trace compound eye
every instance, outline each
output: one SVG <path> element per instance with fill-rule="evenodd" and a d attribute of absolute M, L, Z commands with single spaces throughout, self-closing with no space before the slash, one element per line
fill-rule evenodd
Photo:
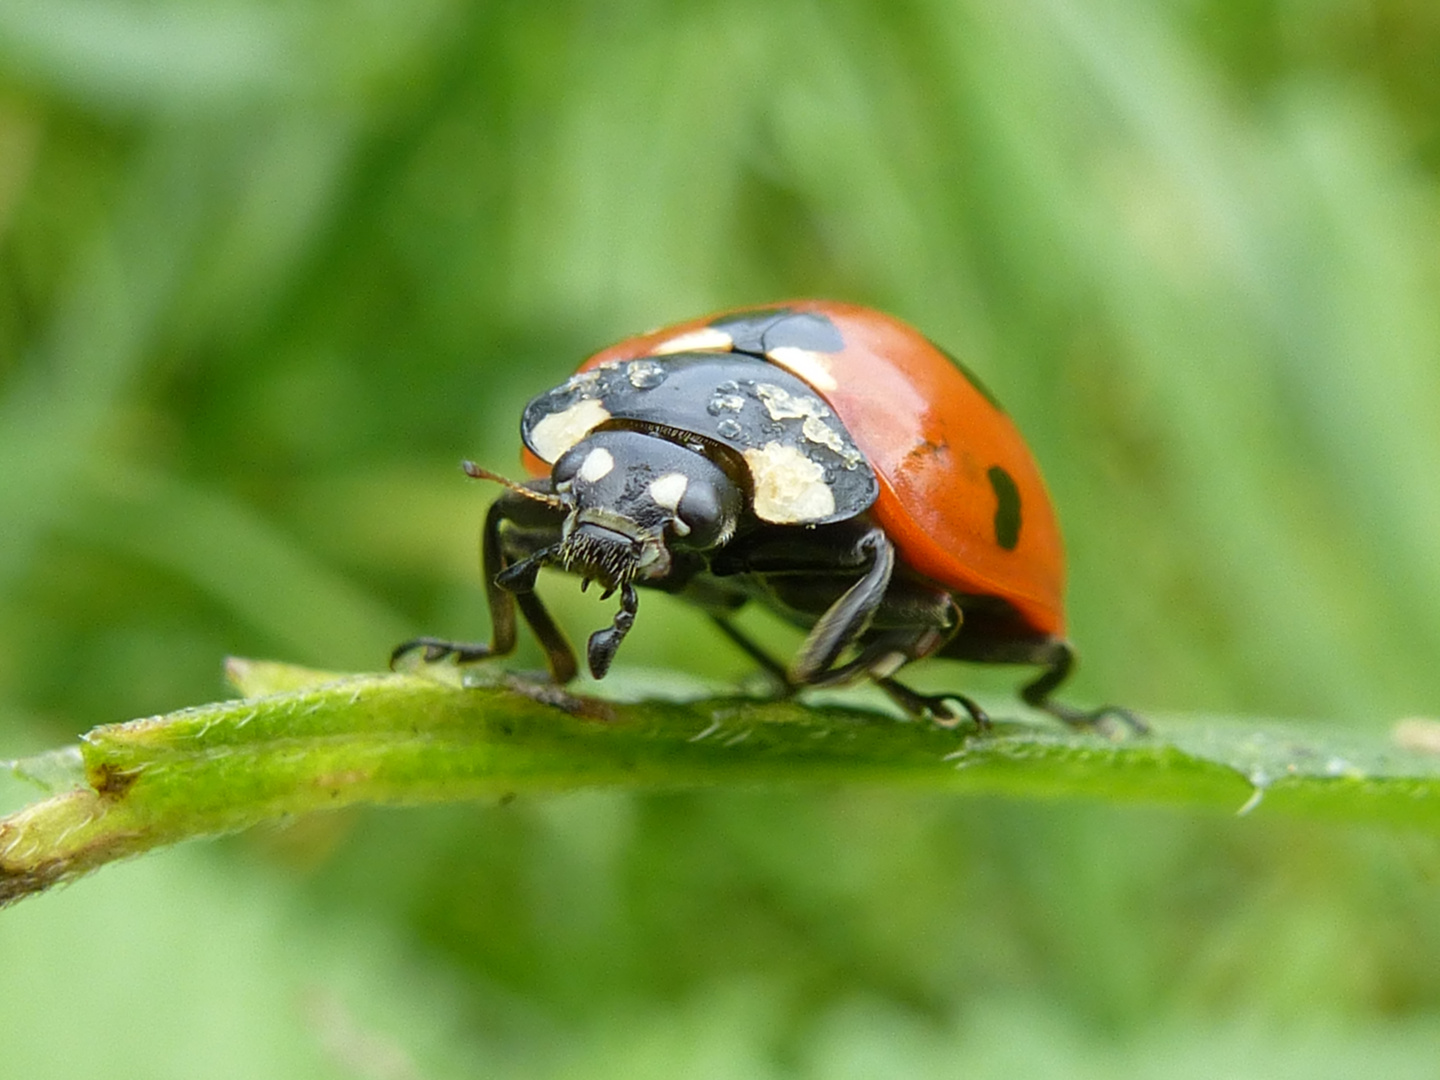
<path fill-rule="evenodd" d="M 553 465 L 551 473 L 552 483 L 558 485 L 571 483 L 578 472 L 585 457 L 585 452 L 576 446 L 563 454 Z"/>
<path fill-rule="evenodd" d="M 696 550 L 712 547 L 725 534 L 733 529 L 735 509 L 727 505 L 725 496 L 712 481 L 675 472 L 662 475 L 650 485 L 650 493 L 655 502 L 674 514 L 672 529 L 676 546 Z M 731 502 L 738 502 L 738 493 L 735 497 Z"/>
<path fill-rule="evenodd" d="M 697 547 L 707 547 L 713 544 L 724 527 L 724 513 L 719 497 L 713 486 L 706 483 L 698 483 L 690 486 L 677 509 L 677 519 L 685 524 L 690 531 L 687 541 Z"/>

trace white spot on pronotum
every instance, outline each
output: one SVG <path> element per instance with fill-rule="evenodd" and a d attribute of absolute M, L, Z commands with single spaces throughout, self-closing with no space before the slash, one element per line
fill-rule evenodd
<path fill-rule="evenodd" d="M 610 418 L 610 414 L 601 402 L 595 399 L 585 399 L 564 410 L 545 416 L 529 431 L 530 446 L 543 461 L 552 464 L 597 426 Z"/>
<path fill-rule="evenodd" d="M 602 447 L 597 447 L 588 454 L 582 463 L 578 473 L 579 477 L 585 481 L 591 483 L 597 482 L 609 474 L 613 469 L 615 464 L 614 459 L 610 452 Z"/>
<path fill-rule="evenodd" d="M 762 520 L 779 524 L 813 522 L 827 517 L 835 512 L 834 493 L 825 481 L 823 468 L 794 447 L 777 442 L 770 442 L 761 447 L 744 450 L 744 457 L 750 469 L 754 488 L 753 503 L 755 514 Z"/>
<path fill-rule="evenodd" d="M 648 490 L 651 498 L 658 505 L 673 512 L 677 510 L 678 506 L 688 487 L 689 478 L 681 472 L 665 473 L 650 483 Z"/>
<path fill-rule="evenodd" d="M 652 355 L 666 355 L 689 351 L 729 351 L 733 345 L 733 338 L 723 330 L 713 327 L 705 327 L 678 336 L 662 343 L 652 350 Z"/>
<path fill-rule="evenodd" d="M 780 346 L 767 351 L 766 356 L 772 362 L 796 375 L 812 387 L 823 392 L 836 390 L 838 383 L 829 368 L 829 361 L 826 354 L 791 346 Z"/>

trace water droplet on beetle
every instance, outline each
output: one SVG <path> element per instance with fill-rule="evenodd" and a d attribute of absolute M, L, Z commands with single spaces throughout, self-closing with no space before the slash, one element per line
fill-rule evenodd
<path fill-rule="evenodd" d="M 627 373 L 628 379 L 632 386 L 638 389 L 650 389 L 660 385 L 665 379 L 666 373 L 662 364 L 648 360 L 640 360 L 631 363 Z"/>
<path fill-rule="evenodd" d="M 745 405 L 745 398 L 737 393 L 723 393 L 717 391 L 707 403 L 707 411 L 712 415 L 719 415 L 724 412 L 737 412 L 743 409 Z"/>

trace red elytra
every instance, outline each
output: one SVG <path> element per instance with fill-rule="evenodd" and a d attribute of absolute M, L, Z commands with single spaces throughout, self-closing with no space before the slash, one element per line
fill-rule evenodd
<path fill-rule="evenodd" d="M 846 427 L 877 476 L 881 491 L 870 513 L 894 544 L 900 559 L 908 568 L 956 593 L 998 597 L 1013 607 L 1021 624 L 1013 632 L 1064 638 L 1064 550 L 1058 523 L 1040 471 L 1016 426 L 956 363 L 918 331 L 892 316 L 859 305 L 825 300 L 794 300 L 761 308 L 745 307 L 719 312 L 623 340 L 589 357 L 577 370 L 585 371 L 608 362 L 664 355 L 666 344 L 704 330 L 720 320 L 754 311 L 784 310 L 825 316 L 839 330 L 844 346 L 794 364 L 767 356 L 810 385 Z M 997 491 L 989 473 L 996 466 L 1008 474 L 1018 495 L 1019 529 L 1012 548 L 997 540 Z M 524 465 L 535 476 L 548 475 L 550 467 L 526 449 Z"/>

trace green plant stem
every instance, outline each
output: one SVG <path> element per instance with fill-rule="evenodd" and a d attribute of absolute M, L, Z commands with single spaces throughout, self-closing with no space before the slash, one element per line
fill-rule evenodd
<path fill-rule="evenodd" d="M 12 901 L 116 860 L 185 839 L 233 832 L 263 821 L 355 804 L 412 805 L 599 787 L 635 789 L 857 782 L 971 793 L 1150 801 L 1237 811 L 1257 807 L 1402 823 L 1440 824 L 1440 774 L 1435 757 L 1377 746 L 1337 749 L 1322 730 L 1303 740 L 1293 731 L 1207 724 L 1164 726 L 1154 736 L 1118 741 L 1049 727 L 1006 723 L 984 736 L 847 708 L 733 698 L 627 704 L 580 697 L 504 675 L 465 689 L 421 674 L 335 676 L 282 665 L 232 661 L 231 676 L 247 697 L 93 730 L 73 749 L 14 765 L 23 776 L 50 772 L 55 794 L 0 821 L 0 904 Z"/>

